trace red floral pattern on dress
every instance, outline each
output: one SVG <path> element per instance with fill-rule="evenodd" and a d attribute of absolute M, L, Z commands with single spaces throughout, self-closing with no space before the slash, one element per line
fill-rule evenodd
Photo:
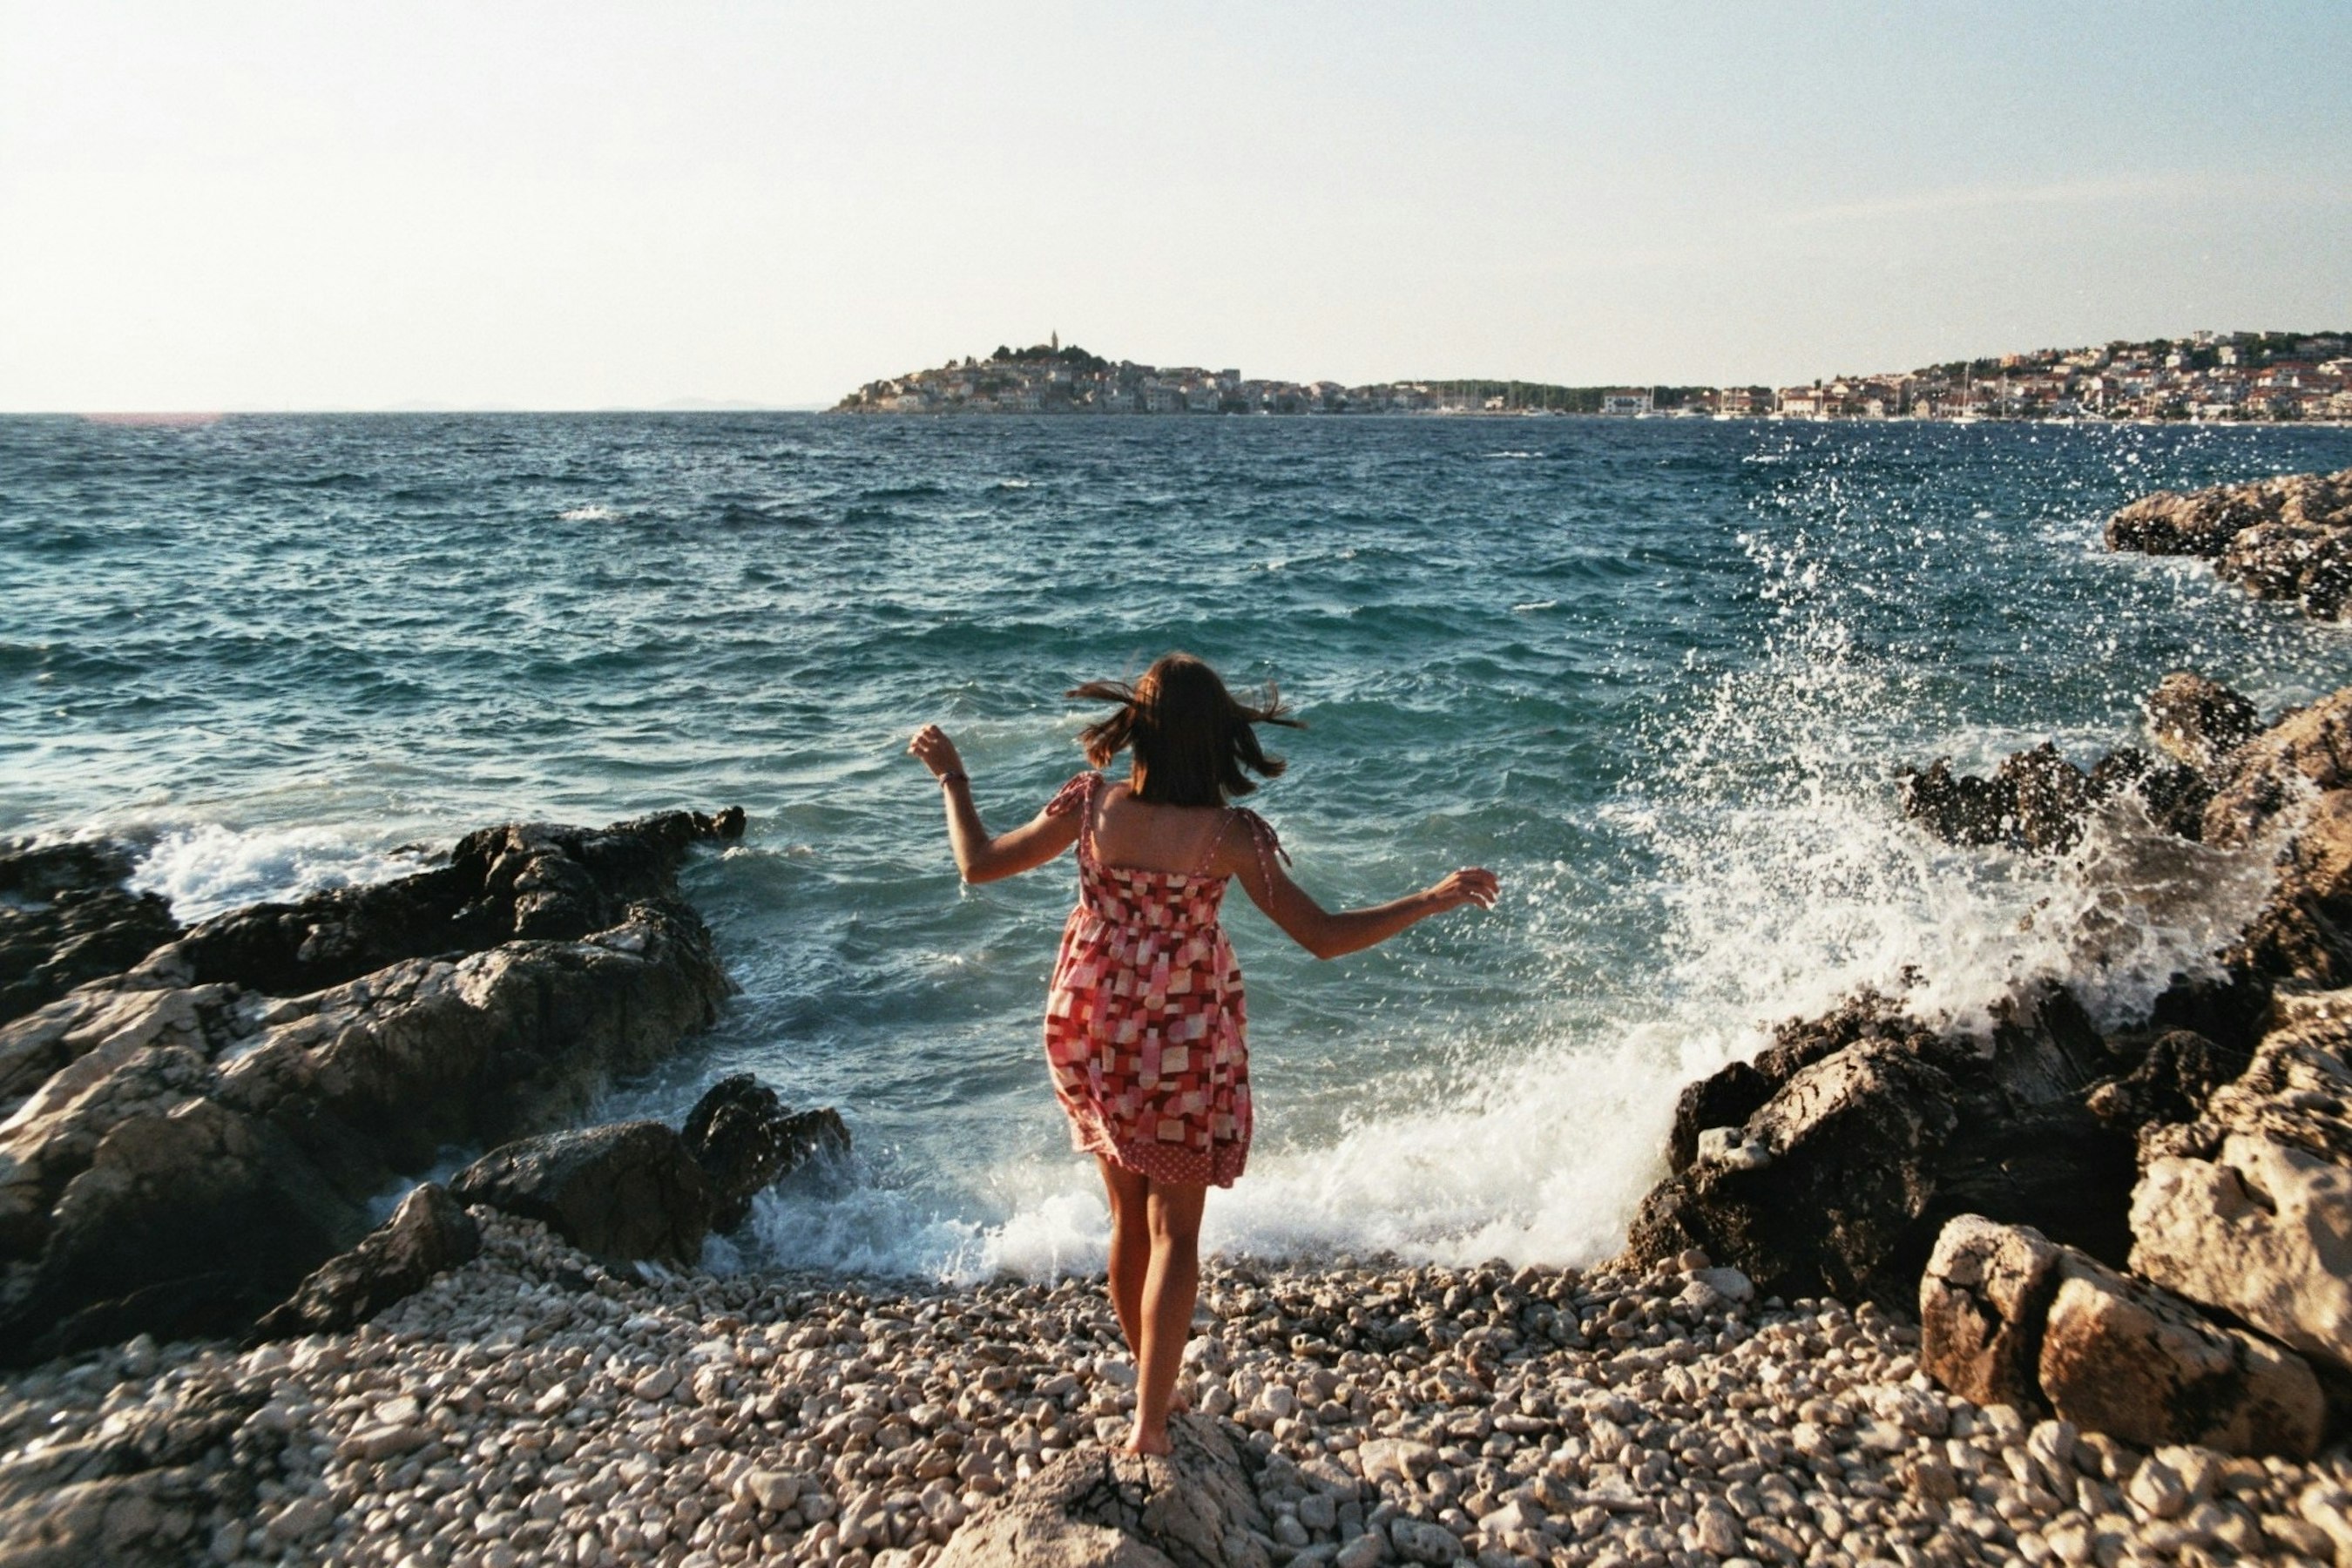
<path fill-rule="evenodd" d="M 1244 1171 L 1253 1128 L 1242 977 L 1218 918 L 1228 876 L 1108 867 L 1094 856 L 1093 818 L 1102 775 L 1089 771 L 1074 777 L 1045 808 L 1049 814 L 1080 812 L 1078 900 L 1065 927 L 1046 1006 L 1045 1043 L 1056 1098 L 1069 1119 L 1074 1150 L 1100 1155 L 1159 1182 L 1230 1186 Z M 1263 861 L 1280 850 L 1272 829 L 1252 812 L 1240 810 Z"/>

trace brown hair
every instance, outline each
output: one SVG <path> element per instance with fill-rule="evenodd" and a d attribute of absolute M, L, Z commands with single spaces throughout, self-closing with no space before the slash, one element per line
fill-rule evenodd
<path fill-rule="evenodd" d="M 1210 665 L 1187 653 L 1163 655 L 1135 683 L 1090 681 L 1066 693 L 1069 698 L 1115 702 L 1118 710 L 1086 728 L 1078 738 L 1091 763 L 1105 767 L 1122 749 L 1133 752 L 1133 792 L 1138 798 L 1156 804 L 1214 806 L 1255 789 L 1244 769 L 1269 778 L 1281 774 L 1286 763 L 1263 752 L 1252 726 L 1265 722 L 1302 729 L 1300 721 L 1286 715 L 1276 687 L 1269 683 L 1255 705 L 1236 700 Z"/>

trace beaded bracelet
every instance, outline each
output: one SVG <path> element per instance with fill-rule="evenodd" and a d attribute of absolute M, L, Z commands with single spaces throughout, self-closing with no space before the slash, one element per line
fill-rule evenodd
<path fill-rule="evenodd" d="M 969 776 L 965 772 L 958 771 L 939 775 L 937 782 L 943 787 L 955 783 L 969 783 Z"/>

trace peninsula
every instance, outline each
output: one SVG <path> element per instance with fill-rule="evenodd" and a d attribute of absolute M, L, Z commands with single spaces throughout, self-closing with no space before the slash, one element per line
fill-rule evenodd
<path fill-rule="evenodd" d="M 2352 331 L 2315 332 L 2197 332 L 2190 336 L 2010 353 L 1893 372 L 1844 375 L 1792 386 L 1578 386 L 1510 380 L 1404 380 L 1360 385 L 1244 377 L 1240 370 L 1114 362 L 1058 339 L 1021 350 L 1000 345 L 985 361 L 971 357 L 869 383 L 843 397 L 834 412 L 864 414 L 1321 415 L 1575 415 L 1700 417 L 2270 421 L 2352 421 Z"/>

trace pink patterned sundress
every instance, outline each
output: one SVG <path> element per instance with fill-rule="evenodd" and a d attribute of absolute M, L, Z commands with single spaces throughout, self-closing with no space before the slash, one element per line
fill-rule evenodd
<path fill-rule="evenodd" d="M 1073 1147 L 1165 1184 L 1232 1185 L 1244 1170 L 1253 1130 L 1242 976 L 1218 918 L 1228 876 L 1205 871 L 1233 819 L 1245 822 L 1263 860 L 1281 850 L 1273 830 L 1252 812 L 1233 810 L 1198 869 L 1171 872 L 1105 866 L 1096 858 L 1093 824 L 1103 775 L 1089 771 L 1074 777 L 1045 807 L 1051 815 L 1079 811 L 1078 900 L 1066 924 L 1045 1010 L 1045 1044 L 1056 1097 L 1070 1121 Z"/>

